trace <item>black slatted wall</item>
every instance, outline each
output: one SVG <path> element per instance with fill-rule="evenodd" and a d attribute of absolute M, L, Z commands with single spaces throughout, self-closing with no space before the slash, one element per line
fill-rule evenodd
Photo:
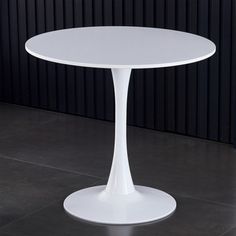
<path fill-rule="evenodd" d="M 130 86 L 128 106 L 128 123 L 136 126 L 184 134 L 229 143 L 234 142 L 236 131 L 236 0 L 1 0 L 1 36 L 0 47 L 1 53 L 0 70 L 0 100 L 23 105 L 43 108 L 56 111 L 77 114 L 98 119 L 114 120 L 114 97 L 110 70 L 78 68 L 50 63 L 35 59 L 25 53 L 24 44 L 27 39 L 39 33 L 64 28 L 103 25 L 127 25 L 168 28 L 191 32 L 204 36 L 213 40 L 217 46 L 217 54 L 209 60 L 196 64 L 174 68 L 162 69 L 139 70 L 133 71 Z"/>

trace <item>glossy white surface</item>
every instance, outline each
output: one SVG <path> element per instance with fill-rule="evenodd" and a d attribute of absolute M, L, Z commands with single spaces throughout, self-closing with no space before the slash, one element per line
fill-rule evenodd
<path fill-rule="evenodd" d="M 142 223 L 162 219 L 173 213 L 176 208 L 176 201 L 168 194 L 156 189 L 142 186 L 134 186 L 130 171 L 127 151 L 126 132 L 127 98 L 131 69 L 136 68 L 152 68 L 172 66 L 191 63 L 205 59 L 214 54 L 215 50 L 215 45 L 209 40 L 196 35 L 169 30 L 151 28 L 131 27 L 90 27 L 84 28 L 70 29 L 52 32 L 37 36 L 27 41 L 26 46 L 26 50 L 31 54 L 39 58 L 49 61 L 78 66 L 106 68 L 111 68 L 115 93 L 116 112 L 115 119 L 115 140 L 113 160 L 109 178 L 106 186 L 100 186 L 84 189 L 76 192 L 67 197 L 64 203 L 64 207 L 67 212 L 74 217 L 98 223 L 117 224 L 131 224 Z"/>
<path fill-rule="evenodd" d="M 148 222 L 161 219 L 166 217 L 173 213 L 176 208 L 176 203 L 173 197 L 162 191 L 152 188 L 140 186 L 135 186 L 136 191 L 126 195 L 110 195 L 106 193 L 105 186 L 97 186 L 75 192 L 68 196 L 64 202 L 64 209 L 71 215 L 77 218 L 97 223 L 116 224 L 135 224 Z"/>
<path fill-rule="evenodd" d="M 113 81 L 115 93 L 116 112 L 115 117 L 115 141 L 112 165 L 107 185 L 90 188 L 78 191 L 68 196 L 64 202 L 64 208 L 72 216 L 86 220 L 99 223 L 116 224 L 134 224 L 147 222 L 161 219 L 166 217 L 172 213 L 176 208 L 176 201 L 168 194 L 156 189 L 142 186 L 134 186 L 131 175 L 130 170 L 127 151 L 126 129 L 127 105 L 127 97 L 131 71 L 131 69 L 118 69 L 116 68 L 112 70 Z"/>
<path fill-rule="evenodd" d="M 126 127 L 127 107 L 127 98 L 129 83 L 130 79 L 131 69 L 112 69 L 113 82 L 114 86 L 115 98 L 115 109 L 116 107 L 115 116 L 115 141 L 112 165 L 107 185 L 106 190 L 107 194 L 113 195 L 118 194 L 128 194 L 134 192 L 134 187 L 130 171 L 128 159 L 127 148 L 126 132 L 127 126 Z"/>
<path fill-rule="evenodd" d="M 153 68 L 173 66 L 196 62 L 207 58 L 214 54 L 216 48 L 213 42 L 207 39 L 193 34 L 177 31 L 155 28 L 133 27 L 86 27 L 78 28 L 68 29 L 41 34 L 30 39 L 26 42 L 26 50 L 31 54 L 37 57 L 45 60 L 64 64 L 87 67 L 110 68 Z"/>

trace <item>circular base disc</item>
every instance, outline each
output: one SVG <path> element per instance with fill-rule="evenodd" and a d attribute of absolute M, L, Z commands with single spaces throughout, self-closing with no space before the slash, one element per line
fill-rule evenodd
<path fill-rule="evenodd" d="M 64 202 L 64 208 L 66 212 L 73 216 L 87 221 L 106 224 L 133 224 L 144 223 L 162 219 L 168 216 L 176 210 L 176 202 L 174 198 L 168 194 L 162 191 L 153 188 L 141 186 L 135 186 L 136 191 L 127 195 L 117 195 L 108 194 L 104 191 L 106 186 L 97 186 L 80 190 L 69 195 Z"/>

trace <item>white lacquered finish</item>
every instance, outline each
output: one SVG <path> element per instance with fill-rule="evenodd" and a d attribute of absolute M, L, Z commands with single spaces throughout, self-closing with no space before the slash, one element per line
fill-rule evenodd
<path fill-rule="evenodd" d="M 98 223 L 119 224 L 134 224 L 152 221 L 164 218 L 171 214 L 176 208 L 176 201 L 168 194 L 162 191 L 152 188 L 140 186 L 134 186 L 131 175 L 128 161 L 126 135 L 127 98 L 131 69 L 112 69 L 113 81 L 115 93 L 116 110 L 115 121 L 115 144 L 112 165 L 108 182 L 106 186 L 98 186 L 80 190 L 68 196 L 64 202 L 64 208 L 70 215 L 94 222 Z"/>
<path fill-rule="evenodd" d="M 168 194 L 162 191 L 153 188 L 141 186 L 134 186 L 129 167 L 127 151 L 126 133 L 127 97 L 131 70 L 135 68 L 155 68 L 179 65 L 191 63 L 205 59 L 213 55 L 216 49 L 214 43 L 206 39 L 199 36 L 187 33 L 170 30 L 135 27 L 87 27 L 89 28 L 70 29 L 52 32 L 40 35 L 32 38 L 26 44 L 26 50 L 31 54 L 42 59 L 55 62 L 72 65 L 89 67 L 108 68 L 112 70 L 113 81 L 115 93 L 116 112 L 115 119 L 115 142 L 112 165 L 108 182 L 106 186 L 97 186 L 77 191 L 68 196 L 64 202 L 64 209 L 71 215 L 78 218 L 97 223 L 116 224 L 131 224 L 144 223 L 165 218 L 174 212 L 176 208 L 176 202 L 174 198 Z"/>
<path fill-rule="evenodd" d="M 174 198 L 165 192 L 152 188 L 141 186 L 135 186 L 135 191 L 128 194 L 119 194 L 111 195 L 106 192 L 106 186 L 97 186 L 78 191 L 68 196 L 64 202 L 64 209 L 71 215 L 92 222 L 110 224 L 136 224 L 149 222 L 165 218 L 173 213 L 176 208 L 176 202 Z"/>
<path fill-rule="evenodd" d="M 214 54 L 216 48 L 214 44 L 209 40 L 200 36 L 188 33 L 178 31 L 155 28 L 135 27 L 86 27 L 82 28 L 77 28 L 55 31 L 39 35 L 30 39 L 26 44 L 26 50 L 31 54 L 39 58 L 49 61 L 65 64 L 79 66 L 103 68 L 156 68 L 180 65 L 196 62 L 207 58 Z"/>
<path fill-rule="evenodd" d="M 129 194 L 135 191 L 130 171 L 127 152 L 126 129 L 127 128 L 126 124 L 127 110 L 127 101 L 128 89 L 131 71 L 131 69 L 112 69 L 113 82 L 114 86 L 115 94 L 115 103 L 116 107 L 115 116 L 115 141 L 113 159 L 111 170 L 106 189 L 107 194 L 113 195 L 118 194 Z"/>

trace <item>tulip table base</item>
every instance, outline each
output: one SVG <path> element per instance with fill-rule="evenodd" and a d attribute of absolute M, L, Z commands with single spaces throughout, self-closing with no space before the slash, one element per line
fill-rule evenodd
<path fill-rule="evenodd" d="M 149 222 L 162 219 L 173 213 L 176 207 L 176 202 L 172 196 L 162 191 L 153 188 L 141 186 L 135 186 L 135 191 L 126 195 L 112 195 L 106 194 L 106 186 L 97 186 L 95 187 L 87 188 L 73 193 L 67 197 L 64 203 L 64 210 L 74 217 L 93 222 L 109 224 L 135 224 Z"/>
<path fill-rule="evenodd" d="M 64 203 L 64 209 L 72 216 L 86 220 L 99 223 L 118 224 L 132 224 L 143 223 L 164 218 L 171 214 L 176 208 L 176 201 L 168 194 L 162 191 L 147 187 L 139 186 L 134 186 L 133 183 L 130 171 L 128 159 L 126 141 L 126 122 L 127 98 L 131 69 L 112 69 L 113 82 L 115 93 L 116 112 L 115 135 L 115 145 L 112 165 L 107 186 L 100 186 L 84 189 L 76 192 L 67 197 Z"/>

